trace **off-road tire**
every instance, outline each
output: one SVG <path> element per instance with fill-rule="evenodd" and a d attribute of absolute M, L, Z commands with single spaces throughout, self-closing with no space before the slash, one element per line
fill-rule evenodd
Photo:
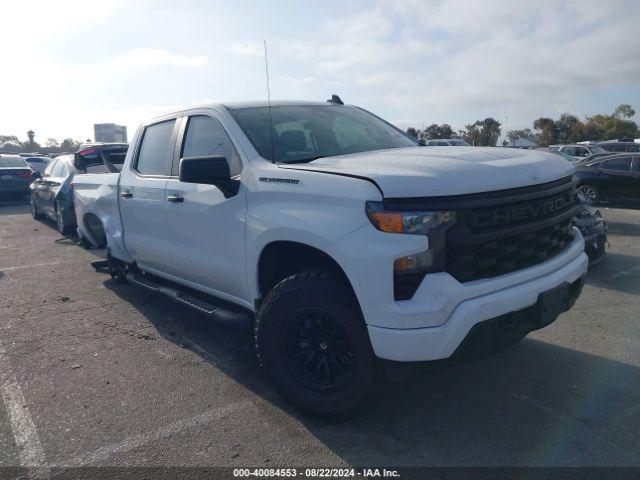
<path fill-rule="evenodd" d="M 281 281 L 268 294 L 260 306 L 255 319 L 254 338 L 258 361 L 280 394 L 295 408 L 312 415 L 337 418 L 351 416 L 369 407 L 378 396 L 383 377 L 379 363 L 375 357 L 356 297 L 340 273 L 320 268 L 312 268 L 295 274 Z M 310 388 L 306 379 L 292 365 L 286 342 L 290 342 L 291 321 L 302 315 L 305 323 L 310 312 L 318 312 L 319 316 L 326 315 L 348 341 L 351 362 L 347 363 L 346 383 L 320 391 L 314 386 Z M 330 358 L 335 367 L 344 367 L 345 363 L 338 366 L 336 358 L 343 359 L 342 355 Z M 325 344 L 318 335 L 318 348 Z M 311 345 L 312 341 L 306 341 L 300 345 Z M 336 351 L 333 344 L 329 349 Z M 318 350 L 320 355 L 327 353 Z"/>

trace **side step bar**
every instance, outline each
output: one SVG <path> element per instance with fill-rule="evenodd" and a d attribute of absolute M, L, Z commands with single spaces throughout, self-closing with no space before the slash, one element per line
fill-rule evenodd
<path fill-rule="evenodd" d="M 209 301 L 197 298 L 182 290 L 177 286 L 169 286 L 163 283 L 157 283 L 152 279 L 140 274 L 130 273 L 126 275 L 128 281 L 149 290 L 160 293 L 184 305 L 210 316 L 223 323 L 236 328 L 241 326 L 249 328 L 251 322 L 250 315 L 239 311 L 234 311 L 220 304 L 216 304 L 214 298 Z"/>
<path fill-rule="evenodd" d="M 98 272 L 108 273 L 109 271 L 109 264 L 108 260 L 96 260 L 91 262 L 91 266 Z"/>

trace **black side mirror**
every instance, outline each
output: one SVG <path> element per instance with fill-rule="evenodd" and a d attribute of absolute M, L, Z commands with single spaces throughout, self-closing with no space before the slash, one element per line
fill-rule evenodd
<path fill-rule="evenodd" d="M 230 168 L 227 159 L 223 156 L 201 156 L 199 157 L 185 157 L 180 160 L 179 173 L 179 179 L 181 182 L 214 185 L 222 191 L 226 198 L 237 195 L 240 183 L 239 181 L 231 178 Z"/>
<path fill-rule="evenodd" d="M 39 171 L 33 171 L 31 175 L 31 177 L 35 179 L 39 179 L 43 177 L 42 176 Z"/>

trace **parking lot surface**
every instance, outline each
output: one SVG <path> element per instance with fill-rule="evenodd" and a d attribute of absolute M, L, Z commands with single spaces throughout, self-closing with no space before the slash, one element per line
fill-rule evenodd
<path fill-rule="evenodd" d="M 94 272 L 89 263 L 105 253 L 80 249 L 73 239 L 61 237 L 49 223 L 32 220 L 27 204 L 5 200 L 0 208 L 0 466 L 30 465 L 35 466 L 268 466 L 510 466 L 519 465 L 640 466 L 640 211 L 606 209 L 602 212 L 610 227 L 610 248 L 606 260 L 589 272 L 584 290 L 575 307 L 550 326 L 532 334 L 517 345 L 489 359 L 439 370 L 421 369 L 412 380 L 390 385 L 376 407 L 362 416 L 341 423 L 312 419 L 290 409 L 275 393 L 255 363 L 248 330 L 228 328 L 167 299 L 128 285 L 116 285 L 107 275 Z"/>

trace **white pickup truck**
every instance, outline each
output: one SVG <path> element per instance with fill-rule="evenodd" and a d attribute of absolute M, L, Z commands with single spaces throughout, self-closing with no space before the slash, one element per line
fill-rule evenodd
<path fill-rule="evenodd" d="M 557 155 L 536 151 L 496 148 L 422 146 L 395 127 L 361 108 L 345 105 L 336 97 L 327 103 L 295 102 L 220 104 L 176 112 L 147 121 L 137 130 L 119 176 L 78 176 L 74 182 L 78 217 L 84 214 L 77 204 L 87 199 L 106 232 L 109 262 L 106 266 L 116 281 L 129 281 L 225 320 L 252 319 L 257 357 L 280 393 L 294 406 L 317 415 L 345 415 L 362 408 L 377 398 L 386 366 L 407 362 L 473 358 L 497 351 L 522 339 L 528 332 L 546 326 L 571 307 L 580 293 L 588 262 L 580 232 L 571 223 L 578 206 L 571 164 Z"/>

